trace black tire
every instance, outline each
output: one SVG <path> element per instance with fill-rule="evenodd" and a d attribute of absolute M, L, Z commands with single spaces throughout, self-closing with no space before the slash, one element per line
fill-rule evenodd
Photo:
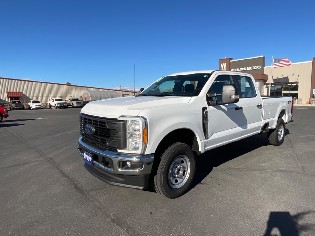
<path fill-rule="evenodd" d="M 277 122 L 277 125 L 275 129 L 269 131 L 268 134 L 268 140 L 270 144 L 277 146 L 281 145 L 284 141 L 285 133 L 285 124 L 282 118 L 279 118 Z"/>
<path fill-rule="evenodd" d="M 196 163 L 196 158 L 190 146 L 184 143 L 175 143 L 166 149 L 166 151 L 162 154 L 160 163 L 159 164 L 156 175 L 154 177 L 154 187 L 156 192 L 161 194 L 168 198 L 173 199 L 179 197 L 184 194 L 190 189 L 193 178 L 195 173 Z M 183 179 L 179 178 L 183 176 Z M 177 175 L 174 174 L 177 173 Z"/>
<path fill-rule="evenodd" d="M 1 113 L 0 116 L 0 124 L 3 120 L 3 117 Z"/>

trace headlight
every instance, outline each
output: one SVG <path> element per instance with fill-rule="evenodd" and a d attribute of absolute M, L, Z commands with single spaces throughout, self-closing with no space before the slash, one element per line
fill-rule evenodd
<path fill-rule="evenodd" d="M 126 134 L 127 146 L 125 151 L 136 153 L 143 153 L 145 150 L 146 145 L 148 141 L 148 136 L 147 123 L 145 118 L 141 117 L 121 117 L 118 119 L 125 120 L 126 120 Z M 125 150 L 120 150 L 123 151 Z"/>

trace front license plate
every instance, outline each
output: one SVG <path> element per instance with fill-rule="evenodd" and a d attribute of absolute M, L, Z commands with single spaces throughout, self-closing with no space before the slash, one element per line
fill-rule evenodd
<path fill-rule="evenodd" d="M 84 158 L 85 163 L 90 164 L 88 165 L 93 165 L 92 154 L 88 152 L 84 152 L 83 158 Z"/>

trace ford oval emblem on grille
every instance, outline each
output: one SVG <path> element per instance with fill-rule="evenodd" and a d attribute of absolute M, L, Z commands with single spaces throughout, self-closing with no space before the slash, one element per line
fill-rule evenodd
<path fill-rule="evenodd" d="M 93 135 L 95 133 L 95 129 L 94 126 L 93 126 L 90 124 L 86 124 L 84 127 L 84 132 L 88 135 Z"/>

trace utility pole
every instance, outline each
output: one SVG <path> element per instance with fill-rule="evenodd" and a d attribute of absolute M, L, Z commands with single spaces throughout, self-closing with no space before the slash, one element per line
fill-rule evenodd
<path fill-rule="evenodd" d="M 135 95 L 135 63 L 134 65 L 134 97 Z"/>

